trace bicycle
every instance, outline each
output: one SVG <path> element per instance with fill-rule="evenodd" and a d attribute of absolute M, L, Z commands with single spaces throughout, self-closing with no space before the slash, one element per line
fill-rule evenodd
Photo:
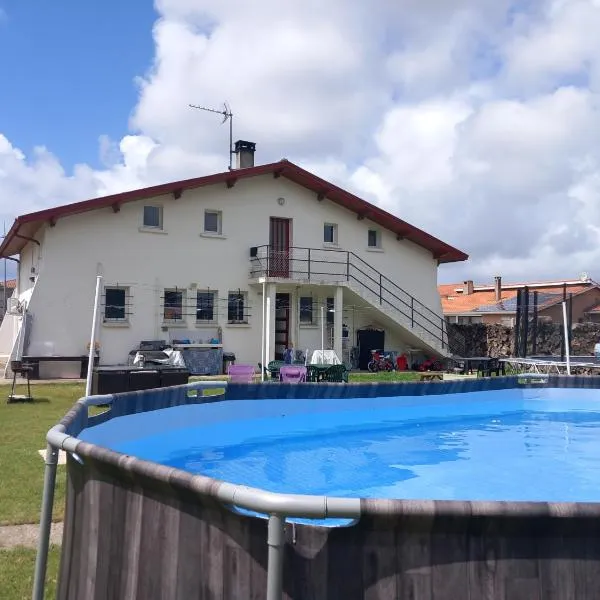
<path fill-rule="evenodd" d="M 395 370 L 395 366 L 393 362 L 388 354 L 384 354 L 378 350 L 371 350 L 372 358 L 367 365 L 368 371 L 373 373 L 381 371 L 389 372 Z"/>

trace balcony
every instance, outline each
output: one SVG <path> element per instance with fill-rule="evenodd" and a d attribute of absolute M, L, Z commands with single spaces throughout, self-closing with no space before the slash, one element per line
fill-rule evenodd
<path fill-rule="evenodd" d="M 351 253 L 343 250 L 294 247 L 287 249 L 280 249 L 267 245 L 252 247 L 250 251 L 250 279 L 269 278 L 309 282 L 324 284 L 332 284 L 349 281 L 351 274 Z"/>

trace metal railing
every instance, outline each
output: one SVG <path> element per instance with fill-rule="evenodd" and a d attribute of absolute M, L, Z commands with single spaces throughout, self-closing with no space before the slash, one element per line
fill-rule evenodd
<path fill-rule="evenodd" d="M 353 252 L 344 250 L 297 247 L 286 249 L 279 249 L 269 245 L 263 245 L 250 248 L 250 279 L 263 277 L 287 279 L 318 283 L 337 283 L 346 282 L 365 299 L 393 311 L 402 323 L 420 337 L 429 336 L 443 349 L 450 347 L 446 320 Z M 453 347 L 460 346 L 461 340 L 453 340 Z"/>

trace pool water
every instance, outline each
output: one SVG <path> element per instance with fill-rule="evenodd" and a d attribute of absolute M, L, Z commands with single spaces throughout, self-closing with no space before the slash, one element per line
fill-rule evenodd
<path fill-rule="evenodd" d="M 457 500 L 600 501 L 600 437 L 600 413 L 548 413 L 523 411 L 505 415 L 450 419 L 440 419 L 424 423 L 399 421 L 367 426 L 356 425 L 339 429 L 327 429 L 289 436 L 273 435 L 250 440 L 233 446 L 214 446 L 165 456 L 164 464 L 228 481 L 280 492 L 352 497 Z M 193 432 L 188 432 L 189 446 L 193 446 Z"/>
<path fill-rule="evenodd" d="M 370 398 L 370 409 L 357 403 L 357 409 L 317 413 L 298 411 L 301 401 L 288 405 L 292 408 L 250 418 L 227 401 L 207 406 L 183 407 L 119 418 L 89 430 L 88 438 L 125 453 L 226 481 L 278 492 L 354 497 L 451 500 L 600 502 L 600 404 L 596 401 L 529 401 L 513 398 L 491 400 L 432 405 L 422 402 L 409 406 L 379 406 Z M 161 415 L 177 415 L 182 410 L 178 426 L 160 430 Z M 218 410 L 229 410 L 230 419 L 203 419 Z M 132 435 L 133 418 L 149 420 Z M 263 400 L 256 410 L 275 405 Z M 124 433 L 120 438 L 115 433 L 117 424 Z"/>

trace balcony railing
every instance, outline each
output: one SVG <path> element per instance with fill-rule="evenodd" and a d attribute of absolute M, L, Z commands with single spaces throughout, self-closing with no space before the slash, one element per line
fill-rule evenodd
<path fill-rule="evenodd" d="M 354 253 L 350 251 L 296 247 L 281 249 L 267 245 L 252 247 L 250 251 L 250 278 L 255 279 L 263 277 L 288 279 L 322 284 L 348 282 L 354 288 L 358 288 L 362 296 L 370 298 L 384 307 L 392 309 L 401 315 L 401 321 L 418 335 L 425 333 L 432 337 L 443 349 L 448 348 L 448 335 L 445 320 L 432 310 Z"/>

